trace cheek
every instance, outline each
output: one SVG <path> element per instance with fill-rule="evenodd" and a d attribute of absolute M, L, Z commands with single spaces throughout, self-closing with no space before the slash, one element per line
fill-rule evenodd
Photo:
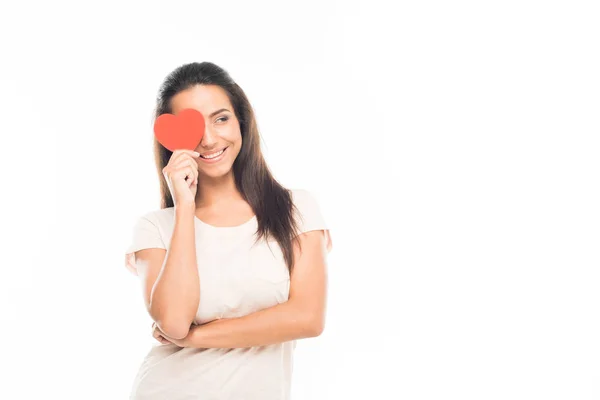
<path fill-rule="evenodd" d="M 240 148 L 241 146 L 242 140 L 241 133 L 237 130 L 229 133 L 228 137 L 228 141 L 233 144 L 236 148 Z"/>

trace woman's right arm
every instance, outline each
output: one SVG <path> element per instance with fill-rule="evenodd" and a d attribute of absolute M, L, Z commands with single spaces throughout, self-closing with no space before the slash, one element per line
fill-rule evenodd
<path fill-rule="evenodd" d="M 175 207 L 175 222 L 169 250 L 153 248 L 136 251 L 136 262 L 138 274 L 142 282 L 145 305 L 151 317 L 167 336 L 179 339 L 185 338 L 188 333 L 198 309 L 200 296 L 199 281 L 195 245 L 195 204 L 180 204 Z"/>
<path fill-rule="evenodd" d="M 188 333 L 198 309 L 200 296 L 199 277 L 196 256 L 195 233 L 195 196 L 197 192 L 198 174 L 198 165 L 196 159 L 200 154 L 190 150 L 183 149 L 174 151 L 162 172 L 171 193 L 174 205 L 174 226 L 169 249 L 161 248 L 149 248 L 136 252 L 136 260 L 137 270 L 142 282 L 145 302 L 149 314 L 159 327 L 167 336 L 177 339 L 183 339 Z"/>

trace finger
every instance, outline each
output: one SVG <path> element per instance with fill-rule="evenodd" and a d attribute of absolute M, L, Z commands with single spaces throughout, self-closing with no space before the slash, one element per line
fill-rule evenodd
<path fill-rule="evenodd" d="M 182 160 L 188 157 L 195 159 L 199 158 L 199 153 L 198 153 L 194 151 L 185 149 L 180 149 L 182 150 L 175 150 L 168 163 L 169 164 L 176 164 Z"/>
<path fill-rule="evenodd" d="M 152 336 L 161 343 L 164 343 L 166 340 L 163 335 L 158 332 Z"/>
<path fill-rule="evenodd" d="M 192 167 L 188 166 L 179 169 L 175 170 L 174 170 L 169 174 L 169 178 L 171 182 L 175 182 L 174 181 L 183 179 L 184 181 L 188 182 L 189 177 L 193 177 L 194 176 L 194 172 Z"/>
<path fill-rule="evenodd" d="M 172 171 L 178 168 L 179 164 L 186 160 L 190 160 L 195 162 L 194 158 L 196 157 L 195 154 L 190 154 L 190 151 L 181 152 L 175 153 L 170 159 L 167 164 L 163 169 L 163 173 L 167 175 Z"/>
<path fill-rule="evenodd" d="M 191 187 L 191 184 L 195 181 L 197 172 L 193 167 L 189 166 L 184 168 L 185 174 L 185 178 L 184 178 L 190 187 Z"/>
<path fill-rule="evenodd" d="M 175 170 L 187 167 L 189 166 L 195 173 L 196 176 L 198 173 L 198 164 L 195 160 L 191 159 L 188 158 L 188 159 L 181 161 L 179 164 L 175 165 Z"/>
<path fill-rule="evenodd" d="M 195 185 L 197 182 L 199 174 L 199 172 L 197 168 L 194 168 L 194 174 L 191 180 L 191 186 Z"/>
<path fill-rule="evenodd" d="M 178 149 L 174 151 L 171 157 L 171 159 L 173 159 L 179 157 L 184 154 L 186 154 L 190 156 L 195 158 L 199 157 L 199 153 L 194 150 L 184 149 Z"/>
<path fill-rule="evenodd" d="M 164 333 L 157 324 L 155 324 L 154 331 L 157 335 L 164 335 Z"/>
<path fill-rule="evenodd" d="M 171 159 L 168 164 L 163 170 L 163 173 L 167 175 L 171 180 L 173 179 L 172 175 L 174 171 L 176 171 L 184 166 L 188 165 L 192 166 L 193 170 L 194 170 L 196 175 L 198 174 L 198 164 L 194 157 L 186 153 L 181 153 L 177 159 Z"/>
<path fill-rule="evenodd" d="M 161 343 L 166 344 L 172 343 L 171 342 L 162 336 L 161 337 Z"/>
<path fill-rule="evenodd" d="M 173 156 L 177 156 L 181 154 L 188 154 L 194 157 L 198 157 L 199 155 L 199 153 L 194 150 L 186 149 L 177 149 L 173 152 Z M 198 154 L 198 156 L 195 155 Z"/>
<path fill-rule="evenodd" d="M 193 181 L 197 178 L 198 172 L 198 171 L 194 166 L 189 164 L 187 165 L 183 164 L 185 165 L 180 168 L 175 170 L 176 177 L 179 178 L 184 178 L 189 184 L 189 180 Z"/>
<path fill-rule="evenodd" d="M 153 335 L 155 339 L 162 343 L 169 342 L 171 342 L 163 335 L 165 334 L 158 330 L 157 329 Z"/>

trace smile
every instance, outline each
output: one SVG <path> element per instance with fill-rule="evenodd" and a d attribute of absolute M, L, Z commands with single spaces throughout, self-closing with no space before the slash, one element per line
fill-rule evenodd
<path fill-rule="evenodd" d="M 227 147 L 222 150 L 218 152 L 210 154 L 211 155 L 205 156 L 201 155 L 200 158 L 205 162 L 209 163 L 213 163 L 218 161 L 222 159 L 226 150 L 229 148 Z"/>

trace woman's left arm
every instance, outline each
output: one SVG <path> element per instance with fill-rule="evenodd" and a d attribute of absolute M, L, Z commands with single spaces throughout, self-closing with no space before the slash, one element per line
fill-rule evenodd
<path fill-rule="evenodd" d="M 326 308 L 327 274 L 326 254 L 328 249 L 323 229 L 301 233 L 299 239 L 303 250 L 301 254 L 295 242 L 293 251 L 295 261 L 290 280 L 289 301 L 241 317 L 216 320 L 205 324 L 192 327 L 187 337 L 173 343 L 185 347 L 210 348 L 237 348 L 268 345 L 298 339 L 318 336 L 323 332 Z"/>

